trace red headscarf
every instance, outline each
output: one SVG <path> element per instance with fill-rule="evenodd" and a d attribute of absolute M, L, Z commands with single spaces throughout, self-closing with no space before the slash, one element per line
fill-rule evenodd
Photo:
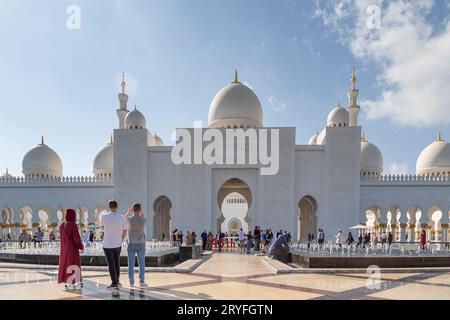
<path fill-rule="evenodd" d="M 71 209 L 67 209 L 66 211 L 65 220 L 68 222 L 75 222 L 76 220 L 76 214 L 75 210 Z"/>

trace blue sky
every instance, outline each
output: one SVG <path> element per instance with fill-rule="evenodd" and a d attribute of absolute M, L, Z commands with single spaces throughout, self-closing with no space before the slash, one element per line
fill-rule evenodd
<path fill-rule="evenodd" d="M 92 162 L 97 150 L 104 146 L 117 123 L 116 111 L 121 71 L 126 71 L 128 80 L 129 106 L 136 104 L 146 116 L 149 129 L 159 135 L 169 145 L 172 131 L 178 127 L 192 127 L 195 120 L 202 120 L 206 126 L 209 105 L 215 94 L 232 79 L 234 67 L 238 67 L 240 80 L 251 85 L 263 104 L 265 126 L 295 126 L 297 130 L 297 144 L 305 144 L 313 133 L 324 128 L 328 113 L 339 101 L 346 106 L 352 66 L 357 67 L 361 106 L 360 122 L 369 140 L 377 145 L 384 153 L 385 171 L 414 172 L 416 159 L 422 149 L 435 139 L 439 130 L 450 140 L 450 94 L 450 73 L 448 61 L 450 49 L 449 1 L 417 1 L 345 0 L 341 1 L 183 0 L 136 1 L 106 0 L 39 0 L 0 0 L 0 37 L 2 44 L 0 55 L 0 106 L 1 114 L 0 137 L 0 169 L 9 168 L 13 175 L 21 174 L 21 162 L 25 152 L 38 143 L 42 133 L 48 145 L 58 152 L 63 162 L 65 175 L 90 175 L 92 170 Z M 361 21 L 365 21 L 366 7 L 375 2 L 381 9 L 381 30 L 361 30 Z M 81 29 L 69 30 L 66 25 L 68 5 L 78 5 L 81 11 Z"/>

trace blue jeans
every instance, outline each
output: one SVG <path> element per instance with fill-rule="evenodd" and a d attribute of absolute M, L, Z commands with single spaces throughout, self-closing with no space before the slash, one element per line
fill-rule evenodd
<path fill-rule="evenodd" d="M 134 285 L 134 271 L 135 259 L 136 253 L 138 257 L 139 273 L 139 275 L 140 283 L 144 283 L 145 277 L 145 243 L 144 243 L 131 244 L 133 243 L 129 244 L 127 249 L 128 253 L 128 267 L 129 279 L 130 285 Z"/>

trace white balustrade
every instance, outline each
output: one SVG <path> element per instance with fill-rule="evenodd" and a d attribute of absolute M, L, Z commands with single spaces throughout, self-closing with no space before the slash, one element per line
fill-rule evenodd
<path fill-rule="evenodd" d="M 22 254 L 35 255 L 60 255 L 60 242 L 44 242 L 35 244 L 28 242 L 22 248 L 20 242 L 4 242 L 0 244 L 0 253 Z M 146 241 L 146 256 L 162 253 L 168 251 L 177 250 L 177 248 L 172 247 L 170 241 Z M 102 244 L 101 242 L 87 242 L 85 245 L 84 255 L 91 256 L 100 256 L 104 255 Z M 127 243 L 123 242 L 121 255 L 126 256 L 127 254 Z"/>
<path fill-rule="evenodd" d="M 442 244 L 430 243 L 427 244 L 427 250 L 420 250 L 420 246 L 416 243 L 394 243 L 391 245 L 379 243 L 375 245 L 373 243 L 363 247 L 362 245 L 358 246 L 355 244 L 350 245 L 344 244 L 340 247 L 331 241 L 326 244 L 320 245 L 316 243 L 295 243 L 290 246 L 290 251 L 301 253 L 308 256 L 390 256 L 450 256 L 450 251 L 448 247 Z"/>

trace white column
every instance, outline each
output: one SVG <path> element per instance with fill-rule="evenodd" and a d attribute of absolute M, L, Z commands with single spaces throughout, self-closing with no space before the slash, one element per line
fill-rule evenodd
<path fill-rule="evenodd" d="M 406 237 L 408 225 L 405 217 L 404 219 L 400 218 L 399 225 L 399 231 L 400 235 L 399 242 L 406 241 Z"/>
<path fill-rule="evenodd" d="M 32 220 L 32 226 L 33 234 L 39 225 L 40 221 L 39 214 L 39 209 L 37 206 L 36 208 L 32 208 L 32 217 L 31 222 Z"/>
<path fill-rule="evenodd" d="M 444 242 L 448 242 L 448 224 L 441 224 L 441 233 L 442 231 L 441 235 L 442 237 L 441 241 Z"/>
<path fill-rule="evenodd" d="M 414 223 L 410 223 L 408 226 L 408 231 L 407 229 L 408 235 L 408 242 L 411 243 L 415 242 L 416 238 L 416 233 L 415 228 L 416 230 L 416 224 Z"/>
<path fill-rule="evenodd" d="M 387 228 L 387 221 L 388 223 L 387 216 L 387 211 L 389 210 L 383 211 L 380 209 L 380 220 L 378 236 L 379 238 L 383 232 L 386 232 Z"/>
<path fill-rule="evenodd" d="M 441 222 L 440 220 L 441 226 L 441 241 L 444 242 L 448 242 L 448 234 L 449 222 L 449 218 L 448 213 L 444 210 L 443 209 L 442 215 Z"/>

